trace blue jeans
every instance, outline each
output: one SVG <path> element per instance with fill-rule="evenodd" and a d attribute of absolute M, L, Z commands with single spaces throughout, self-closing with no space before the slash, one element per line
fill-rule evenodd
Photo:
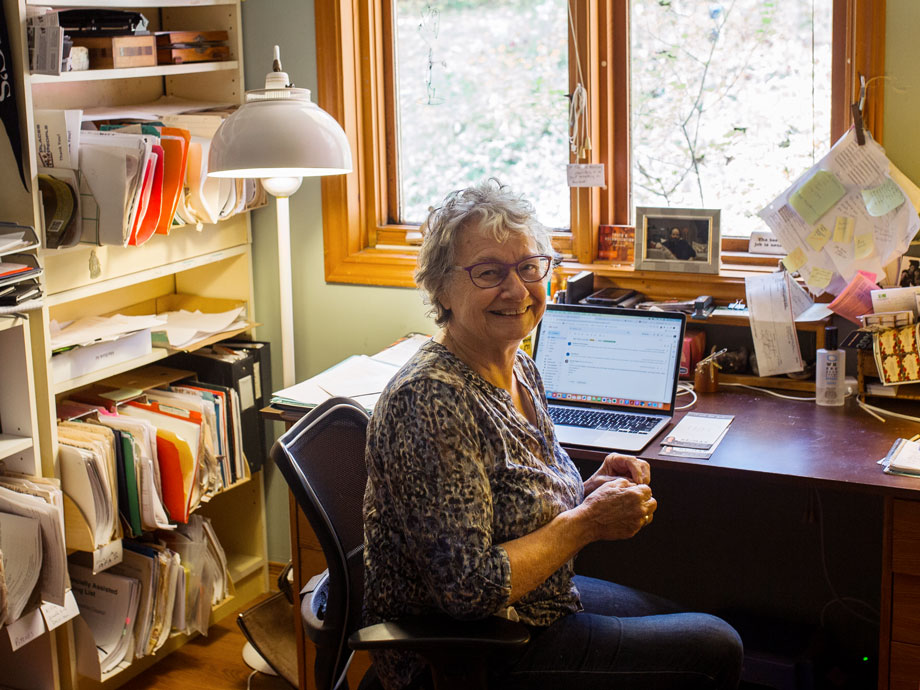
<path fill-rule="evenodd" d="M 533 628 L 531 641 L 519 657 L 507 660 L 496 669 L 490 687 L 511 690 L 607 690 L 682 690 L 697 689 L 726 690 L 736 688 L 740 677 L 743 655 L 742 642 L 735 630 L 719 618 L 706 614 L 678 612 L 676 605 L 659 597 L 601 580 L 576 575 L 575 579 L 585 611 L 563 617 L 547 628 Z"/>

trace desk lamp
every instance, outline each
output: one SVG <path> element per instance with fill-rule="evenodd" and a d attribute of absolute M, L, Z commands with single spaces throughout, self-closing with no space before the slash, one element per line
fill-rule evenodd
<path fill-rule="evenodd" d="M 246 102 L 222 123 L 212 139 L 208 163 L 209 176 L 231 178 L 259 178 L 266 191 L 276 198 L 282 344 L 282 370 L 284 388 L 295 384 L 294 361 L 294 341 L 290 241 L 289 197 L 297 191 L 304 177 L 349 173 L 352 168 L 351 152 L 345 132 L 333 117 L 310 101 L 309 89 L 294 88 L 281 66 L 279 46 L 274 46 L 272 71 L 265 77 L 265 89 L 246 91 Z"/>

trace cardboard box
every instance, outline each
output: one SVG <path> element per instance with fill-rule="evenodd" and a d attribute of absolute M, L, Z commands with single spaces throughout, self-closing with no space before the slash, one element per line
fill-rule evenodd
<path fill-rule="evenodd" d="M 151 329 L 145 329 L 115 340 L 77 348 L 52 356 L 52 374 L 54 382 L 61 382 L 149 354 L 152 350 Z"/>
<path fill-rule="evenodd" d="M 700 330 L 688 330 L 685 334 L 682 347 L 679 371 L 679 377 L 682 379 L 688 379 L 693 377 L 693 371 L 697 362 L 699 362 L 705 349 L 706 339 L 705 332 Z"/>
<path fill-rule="evenodd" d="M 125 36 L 99 37 L 78 37 L 73 39 L 74 45 L 86 47 L 89 52 L 90 69 L 103 69 L 153 66 L 157 65 L 156 40 L 155 35 L 127 35 Z"/>

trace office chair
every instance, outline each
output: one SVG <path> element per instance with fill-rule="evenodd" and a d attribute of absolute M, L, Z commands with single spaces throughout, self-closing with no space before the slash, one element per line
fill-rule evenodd
<path fill-rule="evenodd" d="M 317 690 L 340 690 L 348 687 L 345 675 L 354 649 L 398 649 L 416 651 L 429 661 L 435 690 L 486 687 L 485 654 L 523 646 L 530 640 L 526 626 L 496 617 L 474 622 L 460 622 L 445 616 L 413 617 L 361 628 L 363 592 L 363 500 L 366 483 L 365 444 L 368 415 L 360 405 L 347 398 L 331 398 L 312 410 L 281 436 L 272 447 L 271 456 L 315 532 L 327 563 L 327 570 L 310 581 L 300 607 L 305 633 L 316 645 L 314 677 Z M 379 687 L 375 674 L 367 673 L 361 688 Z"/>

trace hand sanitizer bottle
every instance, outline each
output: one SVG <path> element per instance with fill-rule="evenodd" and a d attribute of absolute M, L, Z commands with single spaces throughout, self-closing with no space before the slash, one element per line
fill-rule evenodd
<path fill-rule="evenodd" d="M 816 404 L 823 406 L 842 406 L 845 401 L 845 351 L 837 349 L 837 328 L 829 325 L 825 330 L 825 348 L 817 349 L 816 378 Z"/>

